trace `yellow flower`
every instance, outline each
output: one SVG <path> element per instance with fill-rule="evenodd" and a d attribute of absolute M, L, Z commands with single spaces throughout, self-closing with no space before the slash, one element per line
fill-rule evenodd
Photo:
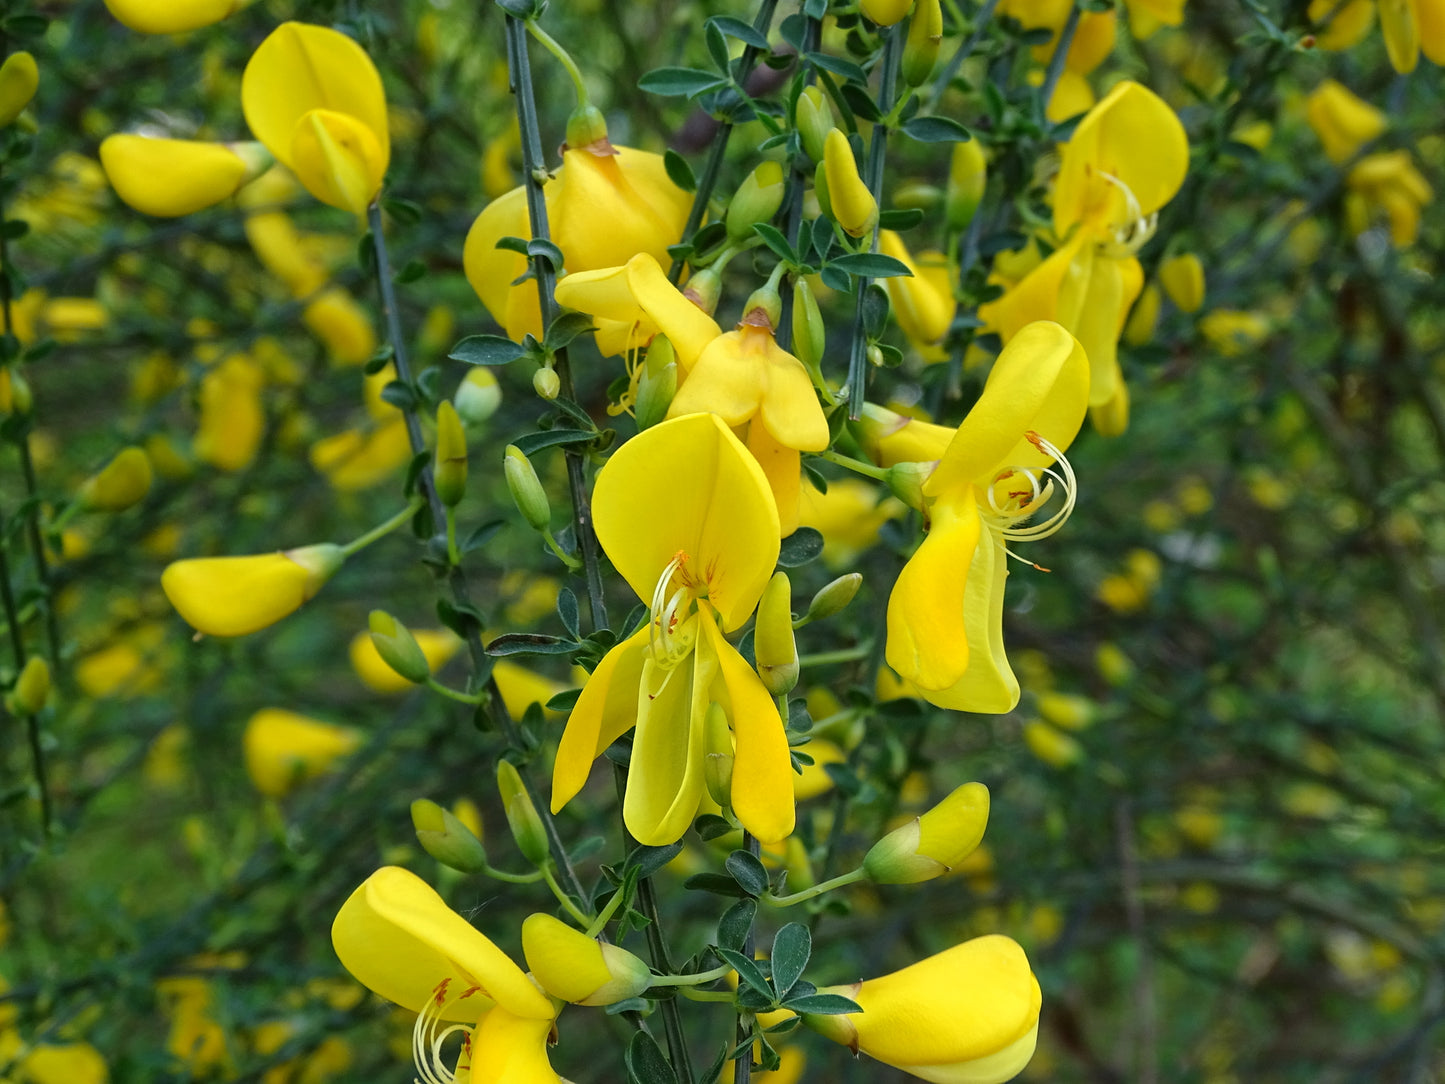
<path fill-rule="evenodd" d="M 174 217 L 192 213 L 228 199 L 270 165 L 270 155 L 257 143 L 224 144 L 120 134 L 107 137 L 99 147 L 100 160 L 108 180 L 123 202 L 142 213 L 160 217 Z"/>
<path fill-rule="evenodd" d="M 974 782 L 958 787 L 936 806 L 891 832 L 872 847 L 865 857 L 863 867 L 870 879 L 879 884 L 898 884 L 917 883 L 938 877 L 955 867 L 979 846 L 986 828 L 989 809 L 989 792 L 985 785 Z"/>
<path fill-rule="evenodd" d="M 437 893 L 412 873 L 397 867 L 385 867 L 372 874 L 345 902 L 332 925 L 332 941 L 339 960 L 356 979 L 379 995 L 417 1014 L 412 1047 L 423 1080 L 468 1080 L 473 1064 L 487 1066 L 489 1080 L 561 1084 L 547 1061 L 546 1046 L 557 1013 L 552 1000 L 498 946 L 445 904 Z M 441 1040 L 455 1027 L 466 1035 L 455 1071 L 440 1061 Z"/>
<path fill-rule="evenodd" d="M 601 943 L 549 914 L 534 913 L 524 921 L 522 929 L 523 952 L 534 979 L 551 995 L 571 1003 L 593 1006 L 605 1006 L 637 995 L 651 985 L 652 977 L 649 967 L 633 954 L 612 944 Z"/>
<path fill-rule="evenodd" d="M 380 191 L 390 152 L 385 95 L 379 74 L 367 54 L 354 41 L 335 30 L 296 22 L 285 22 L 261 43 L 248 63 L 242 78 L 242 105 L 246 120 L 256 138 L 282 163 L 292 170 L 310 194 L 327 204 L 362 216 Z"/>
<path fill-rule="evenodd" d="M 761 468 L 716 414 L 694 414 L 660 423 L 624 444 L 598 474 L 593 506 L 598 540 L 628 584 L 651 605 L 649 623 L 609 651 L 585 684 L 561 740 L 554 769 L 552 807 L 555 813 L 582 789 L 593 760 L 628 729 L 637 726 L 623 810 L 628 829 L 644 844 L 662 845 L 682 837 L 705 794 L 704 764 L 710 751 L 734 756 L 730 798 L 738 818 L 759 839 L 770 843 L 790 835 L 794 822 L 792 775 L 786 734 L 775 704 L 753 669 L 723 637 L 748 620 L 772 574 L 779 549 L 777 512 Z M 718 705 L 731 724 L 734 749 L 708 749 L 705 722 L 711 705 Z"/>
<path fill-rule="evenodd" d="M 108 1066 L 102 1055 L 90 1044 L 84 1042 L 58 1045 L 38 1045 L 22 1058 L 16 1069 L 17 1079 L 32 1084 L 107 1084 L 109 1079 Z"/>
<path fill-rule="evenodd" d="M 1128 12 L 1130 28 L 1134 37 L 1142 41 L 1150 37 L 1162 26 L 1176 27 L 1182 23 L 1186 0 L 1125 0 L 1125 6 Z"/>
<path fill-rule="evenodd" d="M 992 935 L 970 940 L 889 975 L 824 991 L 852 998 L 863 1012 L 836 1016 L 803 1015 L 804 1023 L 827 1037 L 924 1080 L 948 1084 L 1001 1084 L 1018 1074 L 1033 1056 L 1042 996 L 1022 948 L 1008 937 Z"/>
<path fill-rule="evenodd" d="M 825 142 L 824 176 L 831 215 L 845 231 L 854 237 L 864 237 L 877 225 L 879 211 L 876 199 L 860 176 L 853 150 L 847 138 L 840 129 L 834 128 L 828 132 Z"/>
<path fill-rule="evenodd" d="M 1317 48 L 1328 50 L 1340 50 L 1347 49 L 1358 43 L 1369 32 L 1374 20 L 1374 0 L 1311 0 L 1307 13 L 1308 19 L 1317 24 L 1328 17 L 1328 24 L 1316 30 L 1315 43 Z"/>
<path fill-rule="evenodd" d="M 905 513 L 906 509 L 898 500 L 888 496 L 876 486 L 858 478 L 829 480 L 827 493 L 820 493 L 810 485 L 802 487 L 799 517 L 800 524 L 819 530 L 824 537 L 822 560 L 830 570 L 837 571 L 852 565 L 860 554 L 874 544 L 882 524 Z"/>
<path fill-rule="evenodd" d="M 8 56 L 0 67 L 0 128 L 6 127 L 14 121 L 32 100 L 38 87 L 39 74 L 37 65 L 31 53 L 24 51 L 18 51 Z"/>
<path fill-rule="evenodd" d="M 257 454 L 265 429 L 265 417 L 261 399 L 264 377 L 259 365 L 247 355 L 235 354 L 218 363 L 202 377 L 199 392 L 199 419 L 192 450 L 198 459 L 221 470 L 236 472 L 249 466 Z"/>
<path fill-rule="evenodd" d="M 149 491 L 152 483 L 152 471 L 150 461 L 142 449 L 132 446 L 122 450 L 98 473 L 86 480 L 75 499 L 86 510 L 116 512 L 129 508 L 143 499 Z"/>
<path fill-rule="evenodd" d="M 936 706 L 999 714 L 1013 709 L 1019 698 L 1019 685 L 1006 659 L 1002 637 L 1002 612 L 1008 542 L 1044 537 L 1058 529 L 1073 509 L 1073 473 L 1061 454 L 1077 433 L 1086 411 L 1088 368 L 1080 343 L 1059 325 L 1040 321 L 1021 330 L 999 356 L 980 399 L 964 420 L 921 488 L 931 529 L 899 576 L 888 603 L 886 662 Z M 1053 492 L 1056 481 L 1064 489 L 1063 507 L 1041 523 L 1024 525 Z"/>
<path fill-rule="evenodd" d="M 1088 113 L 1065 148 L 1053 200 L 1053 230 L 1063 243 L 996 301 L 980 308 L 980 315 L 1008 341 L 1026 325 L 1036 320 L 1056 320 L 1078 338 L 1088 357 L 1091 373 L 1089 402 L 1096 407 L 1112 400 L 1122 382 L 1116 347 L 1128 311 L 1143 286 L 1142 268 L 1132 254 L 1151 235 L 1158 210 L 1180 189 L 1190 156 L 1184 130 L 1172 109 L 1150 90 L 1132 81 L 1122 81 Z"/>
<path fill-rule="evenodd" d="M 679 240 L 693 198 L 668 178 L 662 156 L 603 142 L 565 150 L 563 164 L 543 189 L 551 239 L 561 248 L 568 273 L 622 267 L 637 253 L 647 253 L 657 262 L 671 262 L 666 249 Z M 531 238 L 524 188 L 516 188 L 491 202 L 477 217 L 465 241 L 464 264 L 467 278 L 489 312 L 511 338 L 519 340 L 527 333 L 542 336 L 535 281 L 513 282 L 528 269 L 525 256 L 495 247 L 503 236 Z"/>
<path fill-rule="evenodd" d="M 879 252 L 898 259 L 908 267 L 912 277 L 896 276 L 884 280 L 899 326 L 927 360 L 944 360 L 943 352 L 937 349 L 952 323 L 957 308 L 946 263 L 941 254 L 934 252 L 919 253 L 919 262 L 915 263 L 899 235 L 891 230 L 882 230 L 879 237 Z"/>
<path fill-rule="evenodd" d="M 350 492 L 366 489 L 385 481 L 411 460 L 412 453 L 404 418 L 399 413 L 383 422 L 363 428 L 351 428 L 318 441 L 311 447 L 309 459 L 312 465 L 327 476 L 329 483 L 339 491 Z"/>
<path fill-rule="evenodd" d="M 1160 284 L 1170 299 L 1183 313 L 1196 313 L 1203 305 L 1205 293 L 1205 277 L 1203 265 L 1198 256 L 1191 252 L 1182 252 L 1165 259 L 1160 265 L 1158 272 Z"/>
<path fill-rule="evenodd" d="M 1371 210 L 1383 210 L 1388 220 L 1391 239 L 1396 247 L 1406 247 L 1414 243 L 1418 235 L 1422 207 L 1433 201 L 1433 190 L 1413 164 L 1409 151 L 1403 149 L 1369 155 L 1360 161 L 1346 177 L 1349 196 L 1362 203 L 1363 217 L 1368 221 Z"/>
<path fill-rule="evenodd" d="M 268 797 L 279 798 L 290 792 L 297 783 L 325 774 L 337 760 L 348 755 L 361 745 L 362 735 L 359 731 L 309 718 L 283 709 L 267 708 L 254 713 L 248 722 L 243 737 L 244 757 L 248 774 L 257 791 Z"/>
<path fill-rule="evenodd" d="M 1351 158 L 1366 144 L 1375 139 L 1385 131 L 1388 122 L 1384 114 L 1334 80 L 1326 79 L 1306 98 L 1306 118 L 1325 148 L 1326 154 L 1333 163 L 1340 164 Z"/>
<path fill-rule="evenodd" d="M 162 587 L 175 609 L 197 630 L 208 635 L 226 637 L 245 635 L 266 627 L 289 615 L 311 598 L 341 565 L 345 558 L 339 545 L 324 543 L 282 552 L 248 556 L 183 559 L 168 566 L 162 575 Z"/>
<path fill-rule="evenodd" d="M 132 30 L 148 34 L 167 34 L 180 33 L 205 27 L 218 22 L 244 7 L 253 0 L 143 0 L 105 0 L 105 5 L 117 20 Z"/>
<path fill-rule="evenodd" d="M 1445 64 L 1445 4 L 1438 0 L 1376 0 L 1387 53 L 1392 65 L 1398 73 L 1405 74 L 1414 71 L 1421 51 L 1435 64 Z"/>

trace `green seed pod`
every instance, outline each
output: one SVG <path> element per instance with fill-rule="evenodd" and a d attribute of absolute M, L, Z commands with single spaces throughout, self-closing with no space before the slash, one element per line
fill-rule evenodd
<path fill-rule="evenodd" d="M 811 622 L 825 619 L 840 612 L 848 606 L 856 595 L 862 583 L 862 576 L 858 573 L 850 573 L 835 579 L 818 591 L 810 603 L 804 621 Z"/>
<path fill-rule="evenodd" d="M 542 531 L 550 528 L 550 504 L 546 493 L 530 461 L 515 445 L 507 445 L 504 458 L 504 472 L 511 495 L 517 507 L 534 530 Z"/>
<path fill-rule="evenodd" d="M 826 328 L 815 296 L 805 277 L 800 276 L 794 280 L 793 293 L 792 324 L 792 348 L 794 353 L 817 379 L 820 365 L 826 349 Z"/>
<path fill-rule="evenodd" d="M 425 683 L 431 676 L 430 666 L 421 648 L 408 628 L 385 611 L 373 610 L 369 615 L 368 622 L 371 641 L 383 661 L 400 676 L 415 684 Z"/>

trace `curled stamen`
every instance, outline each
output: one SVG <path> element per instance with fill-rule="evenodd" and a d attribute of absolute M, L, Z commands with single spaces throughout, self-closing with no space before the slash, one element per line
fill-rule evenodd
<path fill-rule="evenodd" d="M 1112 240 L 1100 246 L 1104 254 L 1116 258 L 1124 258 L 1135 255 L 1153 235 L 1157 226 L 1158 214 L 1145 215 L 1132 189 L 1119 178 L 1107 172 L 1100 170 L 1097 175 L 1120 190 L 1124 196 L 1128 218 L 1124 224 L 1110 226 Z"/>
<path fill-rule="evenodd" d="M 1040 452 L 1054 460 L 1054 465 L 1040 470 L 1018 467 L 1005 469 L 998 474 L 987 490 L 988 509 L 998 534 L 1007 541 L 1031 541 L 1048 537 L 1058 531 L 1070 517 L 1076 505 L 1077 495 L 1077 481 L 1073 469 L 1061 450 L 1035 432 L 1029 430 L 1024 437 Z M 1045 520 L 1030 525 L 1018 522 L 1031 516 L 1049 502 L 1056 490 L 1063 492 L 1063 505 Z M 1028 480 L 1028 488 L 1009 492 L 1007 501 L 1000 506 L 995 490 L 996 483 L 1020 475 Z M 1016 554 L 1005 545 L 1005 553 L 1041 571 L 1049 570 Z"/>
<path fill-rule="evenodd" d="M 696 631 L 688 622 L 688 608 L 694 597 L 694 584 L 686 569 L 687 553 L 679 551 L 661 573 L 652 595 L 649 644 L 656 662 L 667 667 L 675 665 L 691 651 Z M 683 585 L 668 594 L 675 574 Z"/>
<path fill-rule="evenodd" d="M 469 1053 L 472 1028 L 458 1023 L 442 1026 L 442 1014 L 453 1002 L 465 1000 L 482 992 L 480 986 L 470 986 L 454 999 L 448 997 L 448 989 L 452 982 L 451 977 L 443 980 L 434 988 L 433 994 L 419 1014 L 413 1028 L 412 1053 L 419 1077 L 414 1079 L 414 1084 L 455 1084 L 456 1075 L 445 1063 L 442 1050 L 444 1043 L 454 1034 L 461 1033 L 463 1037 L 460 1059 L 465 1059 Z"/>

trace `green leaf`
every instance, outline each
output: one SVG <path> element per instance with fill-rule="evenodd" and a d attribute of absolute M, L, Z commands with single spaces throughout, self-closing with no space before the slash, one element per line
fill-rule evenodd
<path fill-rule="evenodd" d="M 441 623 L 465 640 L 477 632 L 485 623 L 485 618 L 477 608 L 469 604 L 456 604 L 444 599 L 438 599 L 436 606 L 436 612 Z"/>
<path fill-rule="evenodd" d="M 560 428 L 526 434 L 514 441 L 515 446 L 525 455 L 529 457 L 543 449 L 560 445 L 565 446 L 585 444 L 591 443 L 597 436 L 596 432 L 569 428 Z"/>
<path fill-rule="evenodd" d="M 770 48 L 766 37 L 751 25 L 739 19 L 728 16 L 715 16 L 708 20 L 709 24 L 715 26 L 723 33 L 765 52 Z"/>
<path fill-rule="evenodd" d="M 489 335 L 472 335 L 464 338 L 454 345 L 447 357 L 467 364 L 492 367 L 504 365 L 525 355 L 526 351 L 523 346 L 503 336 Z"/>
<path fill-rule="evenodd" d="M 700 873 L 689 877 L 684 881 L 683 888 L 690 891 L 703 891 L 718 895 L 739 897 L 745 894 L 734 879 L 725 875 L 713 873 Z"/>
<path fill-rule="evenodd" d="M 923 209 L 916 208 L 896 209 L 880 212 L 879 223 L 880 228 L 887 229 L 899 232 L 911 229 L 922 223 L 925 216 Z"/>
<path fill-rule="evenodd" d="M 531 239 L 526 244 L 526 254 L 533 258 L 545 259 L 551 266 L 554 272 L 560 272 L 564 265 L 564 256 L 560 248 L 552 241 L 548 239 Z"/>
<path fill-rule="evenodd" d="M 639 79 L 639 87 L 648 92 L 662 96 L 673 96 L 692 97 L 727 85 L 728 81 L 713 72 L 683 67 L 662 67 L 646 73 Z"/>
<path fill-rule="evenodd" d="M 733 825 L 724 818 L 713 814 L 702 814 L 695 821 L 693 827 L 703 841 L 707 841 L 721 837 L 735 830 Z"/>
<path fill-rule="evenodd" d="M 813 66 L 841 76 L 850 81 L 865 85 L 867 81 L 867 75 L 861 67 L 855 63 L 841 58 L 818 52 L 806 53 L 804 59 Z"/>
<path fill-rule="evenodd" d="M 741 951 L 752 928 L 758 905 L 753 899 L 742 899 L 727 910 L 718 923 L 717 943 L 719 947 L 735 951 Z"/>
<path fill-rule="evenodd" d="M 29 231 L 30 227 L 28 222 L 22 219 L 9 219 L 4 222 L 2 232 L 6 239 L 13 240 L 25 236 Z"/>
<path fill-rule="evenodd" d="M 730 61 L 729 49 L 724 35 L 710 19 L 704 26 L 704 42 L 710 56 L 718 70 L 726 73 L 729 69 Z"/>
<path fill-rule="evenodd" d="M 811 954 L 811 937 L 808 926 L 795 922 L 786 925 L 776 933 L 770 958 L 772 967 L 773 985 L 779 998 L 785 997 L 801 976 L 809 961 Z"/>
<path fill-rule="evenodd" d="M 750 896 L 759 896 L 767 890 L 769 882 L 767 873 L 760 860 L 748 851 L 739 849 L 732 852 L 725 861 L 725 868 L 739 886 Z"/>
<path fill-rule="evenodd" d="M 417 406 L 417 397 L 410 385 L 398 380 L 392 380 L 381 390 L 381 397 L 384 401 L 402 411 L 413 409 Z"/>
<path fill-rule="evenodd" d="M 772 999 L 772 990 L 763 972 L 756 962 L 739 952 L 719 947 L 718 952 L 725 962 L 734 968 L 738 973 L 740 983 L 756 991 L 771 1003 Z"/>
<path fill-rule="evenodd" d="M 797 254 L 781 231 L 767 223 L 755 223 L 753 228 L 771 250 L 783 260 L 793 264 L 800 262 Z"/>
<path fill-rule="evenodd" d="M 950 118 L 938 116 L 916 117 L 903 124 L 901 129 L 904 134 L 917 141 L 927 143 L 952 142 L 966 142 L 972 140 L 972 135 L 964 125 Z"/>
<path fill-rule="evenodd" d="M 643 1029 L 633 1034 L 625 1053 L 625 1060 L 629 1083 L 634 1084 L 677 1084 L 676 1074 L 654 1038 Z"/>
<path fill-rule="evenodd" d="M 624 864 L 624 869 L 636 868 L 638 880 L 644 879 L 653 875 L 674 859 L 684 849 L 681 841 L 663 846 L 638 845 L 628 856 Z"/>
<path fill-rule="evenodd" d="M 823 537 L 815 528 L 801 527 L 782 541 L 777 565 L 783 568 L 795 568 L 809 563 L 821 555 L 823 548 Z"/>
<path fill-rule="evenodd" d="M 405 284 L 416 281 L 424 277 L 429 270 L 423 261 L 414 258 L 409 260 L 394 276 L 395 280 L 398 284 Z"/>
<path fill-rule="evenodd" d="M 669 148 L 664 154 L 664 165 L 668 176 L 678 187 L 687 192 L 695 192 L 697 188 L 697 182 L 691 166 L 681 154 Z"/>
<path fill-rule="evenodd" d="M 524 655 L 559 655 L 570 654 L 579 646 L 575 641 L 555 636 L 530 633 L 511 633 L 497 637 L 487 644 L 485 649 L 487 654 L 496 657 Z"/>
<path fill-rule="evenodd" d="M 580 638 L 579 613 L 578 601 L 574 592 L 569 587 L 563 586 L 558 593 L 557 611 L 565 629 L 574 639 Z"/>
<path fill-rule="evenodd" d="M 837 994 L 816 993 L 809 995 L 801 996 L 784 1002 L 785 1007 L 799 1013 L 808 1013 L 822 1015 L 835 1015 L 853 1013 L 862 1011 L 856 1002 Z"/>
<path fill-rule="evenodd" d="M 549 351 L 556 351 L 564 348 L 581 335 L 596 329 L 589 314 L 580 312 L 564 312 L 555 319 L 545 332 L 542 346 Z"/>
<path fill-rule="evenodd" d="M 878 253 L 856 253 L 837 257 L 830 261 L 828 266 L 856 276 L 870 278 L 903 277 L 912 277 L 912 274 L 903 262 L 893 257 Z"/>
<path fill-rule="evenodd" d="M 39 14 L 16 14 L 5 19 L 3 25 L 5 33 L 18 37 L 40 36 L 44 34 L 49 24 L 49 20 Z"/>
<path fill-rule="evenodd" d="M 409 225 L 420 221 L 422 214 L 422 207 L 413 201 L 392 197 L 384 200 L 382 205 L 385 212 L 394 220 L 400 224 Z"/>

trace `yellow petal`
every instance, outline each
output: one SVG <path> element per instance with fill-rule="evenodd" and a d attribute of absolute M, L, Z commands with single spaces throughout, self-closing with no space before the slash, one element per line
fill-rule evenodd
<path fill-rule="evenodd" d="M 564 1084 L 551 1067 L 546 1053 L 552 1030 L 552 1022 L 515 1014 L 500 1005 L 482 1019 L 458 1065 L 457 1080 L 477 1084 Z"/>
<path fill-rule="evenodd" d="M 311 332 L 325 345 L 331 362 L 336 365 L 362 365 L 372 357 L 376 350 L 376 332 L 365 310 L 350 293 L 340 286 L 333 286 L 326 289 L 307 302 L 302 313 L 303 321 Z"/>
<path fill-rule="evenodd" d="M 899 414 L 866 401 L 863 406 L 862 417 L 854 426 L 860 442 L 873 460 L 883 466 L 889 467 L 901 462 L 929 462 L 941 459 L 956 431 L 921 419 Z"/>
<path fill-rule="evenodd" d="M 726 632 L 735 629 L 749 617 L 776 565 L 779 546 L 778 512 L 761 467 L 715 414 L 692 414 L 651 427 L 625 443 L 598 474 L 593 506 L 597 535 L 611 561 L 641 599 L 650 600 L 659 576 L 679 552 L 687 553 L 690 569 L 708 580 L 710 601 L 721 615 Z"/>
<path fill-rule="evenodd" d="M 1182 185 L 1190 160 L 1186 134 L 1174 111 L 1156 94 L 1139 84 L 1125 79 L 1086 115 L 1065 147 L 1054 196 L 1054 228 L 1062 238 L 1079 222 L 1109 228 L 1129 226 L 1138 215 L 1149 216 L 1169 201 Z M 1132 193 L 1138 210 L 1129 207 L 1121 187 L 1101 177 L 1107 173 Z"/>
<path fill-rule="evenodd" d="M 1306 118 L 1323 145 L 1327 156 L 1333 162 L 1340 164 L 1353 157 L 1363 145 L 1377 138 L 1387 128 L 1387 119 L 1381 111 L 1361 99 L 1335 80 L 1326 79 L 1306 98 Z"/>
<path fill-rule="evenodd" d="M 1125 299 L 1121 261 L 1086 249 L 1077 265 L 1083 268 L 1083 293 L 1079 319 L 1070 326 L 1087 357 L 1090 371 L 1089 404 L 1100 405 L 1114 398 L 1121 378 L 1117 355 L 1118 338 L 1132 298 Z"/>
<path fill-rule="evenodd" d="M 751 337 L 744 339 L 745 331 L 735 330 L 723 334 L 712 340 L 702 352 L 675 396 L 668 413 L 669 418 L 678 418 L 684 415 L 711 412 L 730 426 L 739 426 L 752 418 L 759 408 L 766 386 L 765 357 L 760 350 L 751 348 Z"/>
<path fill-rule="evenodd" d="M 597 941 L 549 914 L 535 913 L 525 919 L 522 926 L 523 954 L 534 978 L 553 996 L 572 1003 L 581 1002 L 613 978 Z"/>
<path fill-rule="evenodd" d="M 645 627 L 609 650 L 584 685 L 561 738 L 554 765 L 551 804 L 552 813 L 556 813 L 582 789 L 595 759 L 614 741 L 635 724 L 644 655 L 648 646 L 649 626 Z"/>
<path fill-rule="evenodd" d="M 503 326 L 509 336 L 519 341 L 527 332 L 541 337 L 540 311 L 529 314 L 524 301 L 526 297 L 536 298 L 536 283 L 530 280 L 513 287 L 512 283 L 527 271 L 527 257 L 510 250 L 498 249 L 495 244 L 504 237 L 531 237 L 524 189 L 519 187 L 490 202 L 477 217 L 467 235 L 463 254 L 464 268 L 468 281 L 495 321 Z"/>
<path fill-rule="evenodd" d="M 978 480 L 987 485 L 998 471 L 1010 466 L 1041 467 L 1052 461 L 1023 436 L 1030 429 L 1064 450 L 1081 428 L 1088 401 L 1088 361 L 1078 341 L 1058 324 L 1040 321 L 1027 326 L 1014 337 L 997 359 L 981 396 L 957 430 L 939 466 L 923 485 L 927 497 L 957 491 Z"/>
<path fill-rule="evenodd" d="M 201 381 L 199 396 L 200 419 L 192 448 L 197 458 L 221 470 L 235 472 L 249 466 L 257 454 L 265 429 L 265 417 L 261 399 L 263 377 L 254 360 L 242 355 L 233 355 L 205 374 Z"/>
<path fill-rule="evenodd" d="M 629 289 L 645 312 L 672 344 L 676 353 L 680 377 L 685 377 L 695 365 L 703 350 L 722 333 L 716 322 L 693 303 L 668 280 L 657 260 L 647 253 L 641 253 L 627 262 L 627 274 Z"/>
<path fill-rule="evenodd" d="M 1437 65 L 1445 65 L 1445 0 L 1416 0 L 1416 9 L 1421 49 L 1430 60 Z"/>
<path fill-rule="evenodd" d="M 881 230 L 879 237 L 879 251 L 899 260 L 910 270 L 912 277 L 896 276 L 884 280 L 900 327 L 909 338 L 919 344 L 932 344 L 941 340 L 951 324 L 956 306 L 947 286 L 946 270 L 943 279 L 944 287 L 940 290 L 937 277 L 925 278 L 899 235 L 892 230 Z"/>
<path fill-rule="evenodd" d="M 657 262 L 670 261 L 666 247 L 679 241 L 692 198 L 675 185 L 667 175 L 662 155 L 618 146 L 615 154 L 597 154 L 587 149 L 569 149 L 564 152 L 562 168 L 545 190 L 552 239 L 563 249 L 568 271 L 590 270 L 626 264 L 637 252 L 649 253 Z"/>
<path fill-rule="evenodd" d="M 991 1057 L 1034 1032 L 1042 998 L 1022 949 L 1009 938 L 993 935 L 971 940 L 887 976 L 863 982 L 853 997 L 864 1011 L 847 1017 L 857 1029 L 859 1050 L 879 1060 L 900 1067 L 947 1065 Z"/>
<path fill-rule="evenodd" d="M 700 628 L 693 629 L 697 642 L 689 657 L 666 669 L 647 654 L 644 660 L 631 758 L 623 808 L 626 827 L 644 845 L 662 846 L 680 839 L 696 816 L 705 786 L 703 770 L 707 751 L 704 726 L 714 680 L 718 675 L 718 656 L 712 639 Z M 700 627 L 713 621 L 710 613 L 701 612 L 688 620 Z"/>
<path fill-rule="evenodd" d="M 926 538 L 906 564 L 895 583 L 888 602 L 886 662 L 906 680 L 934 689 L 948 688 L 962 676 L 968 666 L 970 648 L 965 620 L 966 587 L 980 539 L 981 526 L 971 485 L 955 503 L 935 505 L 933 522 Z"/>
<path fill-rule="evenodd" d="M 265 796 L 279 798 L 288 793 L 296 783 L 325 774 L 336 760 L 353 752 L 362 743 L 362 734 L 356 730 L 312 719 L 286 710 L 269 708 L 256 712 L 248 721 L 243 737 L 244 757 L 248 774 L 257 790 Z"/>
<path fill-rule="evenodd" d="M 325 109 L 313 109 L 298 119 L 290 142 L 291 167 L 309 192 L 324 203 L 362 216 L 380 189 L 387 164 L 375 133 L 356 118 L 343 113 Z"/>
<path fill-rule="evenodd" d="M 1401 74 L 1409 74 L 1417 66 L 1420 49 L 1420 30 L 1415 9 L 1417 0 L 1377 0 L 1377 6 L 1387 53 L 1394 69 Z"/>
<path fill-rule="evenodd" d="M 748 449 L 764 472 L 778 510 L 780 537 L 786 537 L 798 529 L 801 495 L 801 457 L 798 451 L 779 443 L 762 424 L 755 422 L 748 426 Z"/>
<path fill-rule="evenodd" d="M 1183 252 L 1164 260 L 1158 270 L 1160 282 L 1168 296 L 1180 310 L 1186 313 L 1195 313 L 1202 307 L 1205 293 L 1205 277 L 1202 263 L 1197 255 L 1191 252 Z"/>
<path fill-rule="evenodd" d="M 732 724 L 735 743 L 731 793 L 732 808 L 745 828 L 765 844 L 780 841 L 792 833 L 795 819 L 792 769 L 787 737 L 778 709 L 752 667 L 728 644 L 709 616 L 702 615 L 703 634 L 709 641 L 717 662 L 717 675 L 725 691 L 724 707 Z"/>
<path fill-rule="evenodd" d="M 433 998 L 438 984 L 450 979 L 441 1011 L 442 1019 L 474 1023 L 492 1002 L 507 1013 L 550 1024 L 555 1015 L 551 1002 L 501 949 L 454 911 L 421 879 L 400 867 L 383 867 L 371 875 L 346 901 L 332 925 L 332 939 L 338 958 L 358 981 L 385 998 L 417 1013 Z M 473 986 L 479 991 L 463 999 L 463 993 Z"/>
<path fill-rule="evenodd" d="M 386 100 L 380 77 L 368 54 L 353 39 L 328 28 L 291 21 L 282 24 L 263 41 L 248 62 L 242 78 L 242 108 L 251 131 L 280 161 L 295 169 L 293 142 L 299 121 L 312 110 L 326 110 L 348 116 L 368 131 L 375 142 L 375 156 L 383 174 L 390 158 Z"/>
<path fill-rule="evenodd" d="M 240 636 L 264 628 L 290 614 L 312 597 L 325 580 L 284 552 L 263 555 L 188 559 L 170 564 L 162 574 L 162 587 L 175 609 L 197 630 L 213 636 Z M 329 546 L 335 566 L 340 567 L 339 547 Z"/>
<path fill-rule="evenodd" d="M 161 217 L 173 217 L 192 213 L 220 202 L 234 194 L 248 178 L 248 164 L 225 144 L 154 138 L 132 135 L 113 135 L 102 141 L 99 151 L 100 160 L 112 187 L 125 203 L 143 213 Z"/>
<path fill-rule="evenodd" d="M 32 100 L 38 88 L 39 70 L 33 55 L 25 51 L 18 51 L 8 56 L 0 67 L 0 129 L 13 122 Z"/>
<path fill-rule="evenodd" d="M 1352 47 L 1365 37 L 1373 23 L 1375 12 L 1375 3 L 1371 0 L 1311 0 L 1307 13 L 1310 20 L 1317 22 L 1333 14 L 1327 27 L 1316 33 L 1316 44 L 1318 48 L 1329 50 L 1344 50 Z"/>
<path fill-rule="evenodd" d="M 220 21 L 243 6 L 247 0 L 125 0 L 105 0 L 106 7 L 117 20 L 132 30 L 148 34 L 164 34 L 181 33 L 208 26 Z"/>

